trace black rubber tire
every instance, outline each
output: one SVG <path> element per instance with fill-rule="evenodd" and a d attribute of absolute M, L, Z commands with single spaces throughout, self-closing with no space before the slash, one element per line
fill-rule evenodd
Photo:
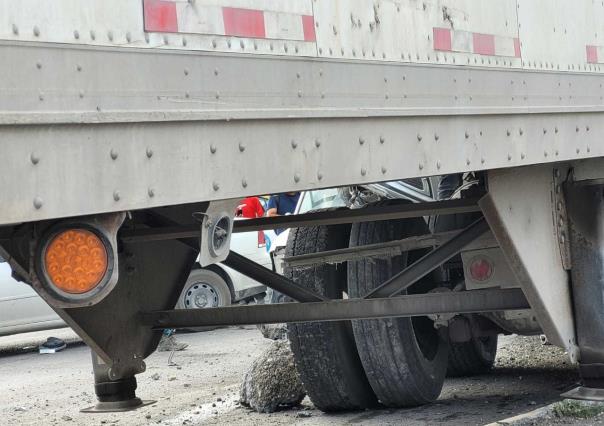
<path fill-rule="evenodd" d="M 494 365 L 497 349 L 498 335 L 493 335 L 482 338 L 472 338 L 470 341 L 461 343 L 451 343 L 450 348 L 447 372 L 447 376 L 452 377 L 462 377 L 483 374 L 487 373 Z"/>
<path fill-rule="evenodd" d="M 350 322 L 323 322 L 288 324 L 288 335 L 298 371 L 308 395 L 315 406 L 323 411 L 329 412 L 347 410 L 363 409 L 377 406 L 377 401 L 366 377 L 357 353 Z M 348 247 L 350 225 L 332 225 L 291 229 L 286 249 L 286 256 L 290 256 Z M 342 299 L 347 283 L 345 265 L 321 265 L 315 267 L 293 270 L 286 268 L 284 275 L 300 284 L 332 299 Z"/>
<path fill-rule="evenodd" d="M 436 400 L 441 392 L 447 367 L 448 344 L 448 334 L 435 329 L 431 320 L 425 317 L 378 320 L 356 320 L 352 322 L 357 349 L 369 381 L 380 402 L 388 407 L 408 407 L 422 405 Z M 355 261 L 348 264 L 348 289 L 351 298 L 362 297 L 424 254 L 426 251 L 415 251 L 393 258 Z M 351 247 L 382 242 L 429 233 L 428 226 L 422 218 L 416 218 L 354 224 L 351 233 Z M 408 293 L 426 293 L 436 286 L 433 276 L 428 276 L 410 288 Z"/>

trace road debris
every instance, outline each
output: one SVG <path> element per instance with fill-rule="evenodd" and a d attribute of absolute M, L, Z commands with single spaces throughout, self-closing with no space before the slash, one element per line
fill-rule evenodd
<path fill-rule="evenodd" d="M 240 402 L 256 411 L 264 413 L 271 413 L 282 407 L 289 407 L 299 405 L 305 394 L 300 378 L 296 370 L 293 357 L 289 345 L 289 341 L 283 340 L 276 341 L 255 360 L 245 376 L 241 388 Z"/>
<path fill-rule="evenodd" d="M 275 340 L 280 340 L 287 339 L 287 328 L 286 324 L 262 324 L 259 328 L 263 336 L 268 339 Z"/>
<path fill-rule="evenodd" d="M 40 354 L 50 354 L 55 353 L 61 351 L 67 347 L 66 343 L 62 339 L 54 337 L 48 337 L 45 342 L 39 345 L 38 350 Z"/>

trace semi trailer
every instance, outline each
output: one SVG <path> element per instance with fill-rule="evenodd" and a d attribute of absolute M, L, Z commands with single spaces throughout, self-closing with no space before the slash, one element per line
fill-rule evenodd
<path fill-rule="evenodd" d="M 0 0 L 0 256 L 10 264 L 14 278 L 28 283 L 91 348 L 97 404 L 90 411 L 126 411 L 146 404 L 136 396 L 136 375 L 145 372 L 145 358 L 154 351 L 164 328 L 289 322 L 289 336 L 299 372 L 315 406 L 327 411 L 383 406 L 402 407 L 429 403 L 438 397 L 446 375 L 473 374 L 491 367 L 499 333 L 545 334 L 549 342 L 564 349 L 581 374 L 582 382 L 568 397 L 604 400 L 604 4 L 590 0 L 288 0 Z M 236 206 L 246 196 L 339 187 L 356 201 L 376 182 L 394 192 L 398 182 L 420 182 L 437 181 L 433 196 L 410 201 L 379 195 L 374 201 L 285 216 L 233 221 Z M 289 297 L 290 303 L 173 310 L 196 259 L 204 268 L 219 262 Z M 280 275 L 229 249 L 232 233 L 290 227 L 284 275 Z"/>

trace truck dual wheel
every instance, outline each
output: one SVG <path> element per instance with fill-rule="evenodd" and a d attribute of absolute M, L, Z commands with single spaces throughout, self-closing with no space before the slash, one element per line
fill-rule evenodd
<path fill-rule="evenodd" d="M 469 376 L 487 373 L 493 366 L 496 356 L 498 339 L 497 335 L 482 337 L 473 337 L 470 341 L 461 343 L 451 343 L 450 348 L 447 372 L 447 376 L 452 377 L 458 377 Z"/>
<path fill-rule="evenodd" d="M 357 353 L 350 321 L 324 322 L 288 324 L 288 334 L 297 368 L 308 395 L 316 407 L 324 411 L 332 411 L 362 409 L 377 406 L 377 400 L 368 381 Z M 291 229 L 286 249 L 286 256 L 291 256 L 348 247 L 350 229 L 350 225 L 335 225 Z M 333 299 L 342 299 L 347 286 L 346 269 L 345 265 L 330 265 L 324 264 L 308 268 L 294 269 L 286 268 L 285 275 L 297 283 Z"/>
<path fill-rule="evenodd" d="M 445 333 L 435 329 L 433 322 L 427 317 L 416 317 L 379 320 L 358 320 L 352 321 L 356 346 L 365 372 L 375 394 L 381 403 L 390 407 L 405 407 L 422 405 L 436 400 L 441 392 L 446 373 L 449 344 Z M 425 253 L 415 251 L 389 259 L 369 259 L 348 263 L 348 290 L 351 298 L 362 297 L 404 268 Z M 429 233 L 428 226 L 422 218 L 352 224 L 350 246 L 357 246 L 394 240 Z M 408 293 L 425 293 L 431 290 L 435 285 L 431 279 L 427 278 L 413 285 Z"/>

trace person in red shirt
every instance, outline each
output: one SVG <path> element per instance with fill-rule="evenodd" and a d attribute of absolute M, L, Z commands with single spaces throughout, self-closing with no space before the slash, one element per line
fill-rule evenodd
<path fill-rule="evenodd" d="M 237 208 L 236 217 L 252 218 L 258 218 L 264 216 L 264 209 L 257 197 L 247 197 L 241 201 Z"/>

